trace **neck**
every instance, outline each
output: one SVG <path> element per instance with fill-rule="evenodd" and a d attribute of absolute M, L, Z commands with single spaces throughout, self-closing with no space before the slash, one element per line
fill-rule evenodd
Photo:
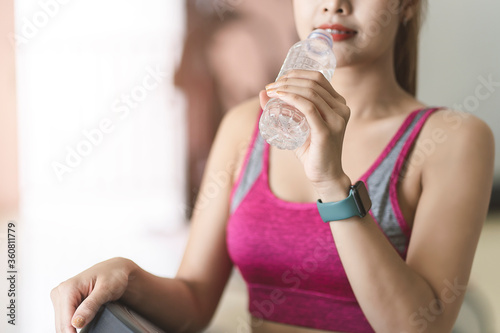
<path fill-rule="evenodd" d="M 400 87 L 397 83 L 393 66 L 393 60 L 392 56 L 382 56 L 372 62 L 367 62 L 340 67 L 336 70 L 332 80 L 332 85 L 346 100 L 351 112 L 350 120 L 373 118 L 383 117 L 392 114 L 401 113 L 402 108 L 409 107 L 409 104 L 417 104 L 414 98 Z"/>

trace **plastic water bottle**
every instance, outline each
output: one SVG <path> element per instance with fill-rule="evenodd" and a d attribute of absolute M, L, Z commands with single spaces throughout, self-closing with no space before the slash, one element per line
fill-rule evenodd
<path fill-rule="evenodd" d="M 269 144 L 281 149 L 293 150 L 303 145 L 310 133 L 310 128 L 304 115 L 294 107 L 277 98 L 271 98 L 266 105 L 259 122 L 259 129 L 262 136 Z M 316 29 L 309 35 L 307 39 L 300 41 L 291 47 L 276 80 L 290 71 L 294 69 L 312 70 L 321 72 L 330 82 L 336 66 L 336 59 L 332 51 L 333 41 L 332 36 L 328 31 L 320 29 Z"/>

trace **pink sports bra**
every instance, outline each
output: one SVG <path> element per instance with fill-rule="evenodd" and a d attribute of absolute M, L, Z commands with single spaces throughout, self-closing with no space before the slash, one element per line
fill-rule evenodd
<path fill-rule="evenodd" d="M 354 295 L 336 249 L 329 225 L 321 220 L 315 203 L 302 203 L 283 201 L 271 192 L 268 179 L 269 159 L 269 146 L 261 136 L 257 124 L 240 175 L 231 192 L 231 213 L 227 226 L 227 245 L 230 257 L 246 282 L 249 295 L 249 311 L 254 317 L 275 322 L 323 330 L 346 332 L 373 332 Z M 372 202 L 371 215 L 379 225 L 391 243 L 401 256 L 405 258 L 411 232 L 401 212 L 397 198 L 397 182 L 411 147 L 426 120 L 437 108 L 414 110 L 406 119 L 379 157 L 360 179 L 366 183 Z"/>

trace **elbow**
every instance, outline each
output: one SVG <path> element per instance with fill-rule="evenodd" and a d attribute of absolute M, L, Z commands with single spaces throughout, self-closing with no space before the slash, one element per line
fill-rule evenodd
<path fill-rule="evenodd" d="M 207 329 L 211 321 L 212 316 L 199 316 L 199 317 L 191 319 L 192 320 L 187 320 L 183 327 L 177 332 L 181 333 L 200 333 L 204 331 Z"/>
<path fill-rule="evenodd" d="M 183 322 L 177 324 L 175 328 L 171 326 L 163 327 L 166 332 L 185 333 L 200 333 L 204 331 L 208 326 L 211 320 L 211 317 L 208 318 L 203 316 L 199 316 L 197 313 L 193 313 L 192 316 L 187 316 Z"/>
<path fill-rule="evenodd" d="M 398 319 L 398 323 L 396 324 L 388 330 L 381 330 L 381 331 L 398 333 L 402 332 L 409 333 L 420 333 L 424 332 L 429 333 L 439 333 L 452 332 L 458 313 L 454 308 L 449 308 L 444 304 L 442 300 L 435 298 L 426 306 L 420 306 L 408 312 L 405 311 L 405 315 L 404 315 Z"/>
<path fill-rule="evenodd" d="M 175 331 L 178 333 L 200 333 L 205 331 L 208 327 L 211 321 L 212 316 L 206 317 L 202 317 L 194 318 L 195 316 L 194 315 L 192 319 L 185 320 L 187 321 Z"/>
<path fill-rule="evenodd" d="M 216 309 L 217 303 L 215 305 L 210 302 L 204 301 L 204 297 L 200 297 L 199 293 L 196 292 L 196 287 L 188 281 L 183 279 L 179 279 L 177 280 L 182 281 L 184 285 L 189 292 L 190 298 L 190 313 L 185 316 L 185 320 L 184 324 L 180 326 L 179 330 L 176 331 L 179 333 L 196 333 L 203 332 L 209 325 L 212 319 Z"/>

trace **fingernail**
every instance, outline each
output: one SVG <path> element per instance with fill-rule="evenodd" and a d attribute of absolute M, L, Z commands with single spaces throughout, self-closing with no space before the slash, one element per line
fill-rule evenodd
<path fill-rule="evenodd" d="M 272 97 L 277 95 L 277 91 L 276 91 L 277 89 L 276 88 L 272 88 L 272 89 L 267 90 L 267 92 L 266 92 L 269 97 Z"/>
<path fill-rule="evenodd" d="M 275 86 L 275 83 L 270 83 L 272 84 L 269 84 L 265 86 L 266 90 L 270 90 L 274 88 L 275 88 L 276 84 Z"/>
<path fill-rule="evenodd" d="M 81 328 L 83 327 L 85 323 L 85 319 L 84 318 L 80 316 L 76 316 L 72 321 L 72 325 L 76 328 Z"/>

